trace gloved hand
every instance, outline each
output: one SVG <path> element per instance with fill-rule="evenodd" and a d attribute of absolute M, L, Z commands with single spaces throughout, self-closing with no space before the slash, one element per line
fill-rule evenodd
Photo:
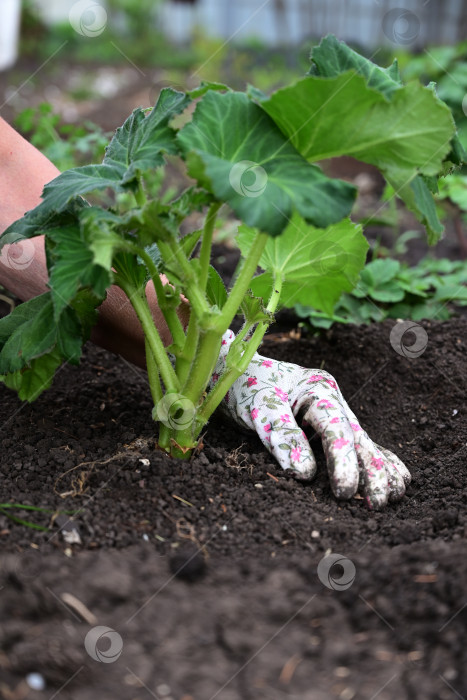
<path fill-rule="evenodd" d="M 221 405 L 238 424 L 256 431 L 264 445 L 284 469 L 292 469 L 296 478 L 308 480 L 314 477 L 316 470 L 316 461 L 305 434 L 294 418 L 304 408 L 303 424 L 310 424 L 322 439 L 332 489 L 337 498 L 350 499 L 360 486 L 370 508 L 379 509 L 389 501 L 401 499 L 412 476 L 396 455 L 374 443 L 363 429 L 343 397 L 335 379 L 325 371 L 304 368 L 294 364 L 266 358 L 256 353 L 244 374 L 236 380 Z M 236 335 L 230 330 L 224 334 L 219 359 L 211 381 L 215 384 L 223 370 L 229 347 Z"/>

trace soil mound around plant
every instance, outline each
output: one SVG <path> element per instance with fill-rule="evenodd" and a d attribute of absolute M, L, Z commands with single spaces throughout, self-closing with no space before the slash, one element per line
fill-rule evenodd
<path fill-rule="evenodd" d="M 113 355 L 88 345 L 80 368 L 61 368 L 51 389 L 33 405 L 23 405 L 14 394 L 0 385 L 0 501 L 72 511 L 82 544 L 68 544 L 56 523 L 45 533 L 0 518 L 0 698 L 96 700 L 163 698 L 175 700 L 337 699 L 448 699 L 467 695 L 465 634 L 467 558 L 465 376 L 466 317 L 440 323 L 426 320 L 427 349 L 412 360 L 395 352 L 389 339 L 394 322 L 365 327 L 337 327 L 318 337 L 293 338 L 287 333 L 268 335 L 260 351 L 264 355 L 330 371 L 365 428 L 376 442 L 398 453 L 414 476 L 403 500 L 378 513 L 370 512 L 361 498 L 339 503 L 330 492 L 320 441 L 309 434 L 318 462 L 318 476 L 309 484 L 300 483 L 281 470 L 255 436 L 214 416 L 203 437 L 204 448 L 189 462 L 174 461 L 155 449 L 150 396 L 145 374 Z M 48 527 L 51 515 L 18 510 L 17 515 Z M 40 673 L 46 687 L 32 691 L 25 681 L 29 673 Z M 112 628 L 110 633 L 96 631 L 97 625 Z"/>

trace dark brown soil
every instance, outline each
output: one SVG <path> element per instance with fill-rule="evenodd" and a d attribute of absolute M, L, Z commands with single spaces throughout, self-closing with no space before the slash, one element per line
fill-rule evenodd
<path fill-rule="evenodd" d="M 258 439 L 215 417 L 204 434 L 204 450 L 189 463 L 177 462 L 154 450 L 150 397 L 144 373 L 103 351 L 88 345 L 81 368 L 62 368 L 52 389 L 31 406 L 21 404 L 14 394 L 0 386 L 1 462 L 0 500 L 76 511 L 82 544 L 67 544 L 57 526 L 44 533 L 13 523 L 0 514 L 0 697 L 12 699 L 135 700 L 247 700 L 285 698 L 309 700 L 451 699 L 467 695 L 465 632 L 466 623 L 467 529 L 465 465 L 467 437 L 464 408 L 466 318 L 424 323 L 429 339 L 425 353 L 414 360 L 399 356 L 388 343 L 392 321 L 369 327 L 339 327 L 322 336 L 293 340 L 285 334 L 268 337 L 261 353 L 332 372 L 372 438 L 398 453 L 414 474 L 405 499 L 379 513 L 369 512 L 360 498 L 338 503 L 330 492 L 320 443 L 312 437 L 320 468 L 316 481 L 306 485 L 288 477 L 262 448 Z M 99 663 L 84 649 L 85 636 L 96 646 L 96 624 L 115 629 L 113 652 L 124 651 L 114 663 Z M 331 552 L 342 555 L 344 568 L 355 565 L 355 580 L 342 590 L 330 589 L 342 568 L 330 569 L 331 581 L 317 574 L 318 563 Z M 35 671 L 46 683 L 43 691 L 31 691 L 25 678 Z M 49 515 L 21 512 L 20 516 L 48 526 Z M 96 648 L 104 655 L 110 643 L 102 638 Z"/>

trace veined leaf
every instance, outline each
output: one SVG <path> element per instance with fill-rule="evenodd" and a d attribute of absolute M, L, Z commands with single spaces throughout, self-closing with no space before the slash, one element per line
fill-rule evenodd
<path fill-rule="evenodd" d="M 0 240 L 0 248 L 6 243 L 12 242 L 18 238 L 29 238 L 46 232 L 51 228 L 72 225 L 78 222 L 81 212 L 89 206 L 80 196 L 95 190 L 101 190 L 111 186 L 115 191 L 121 191 L 120 180 L 123 172 L 117 168 L 106 165 L 91 165 L 72 169 L 61 174 L 44 187 L 43 200 L 36 208 L 27 212 L 23 218 L 10 225 Z"/>
<path fill-rule="evenodd" d="M 127 187 L 133 184 L 139 172 L 155 168 L 163 163 L 163 153 L 177 153 L 178 149 L 175 139 L 175 132 L 169 125 L 170 120 L 185 109 L 192 100 L 184 93 L 178 92 L 170 88 L 165 88 L 161 91 L 158 101 L 147 117 L 141 108 L 134 110 L 132 114 L 116 132 L 106 151 L 103 163 L 118 168 L 122 173 L 122 185 Z"/>
<path fill-rule="evenodd" d="M 400 269 L 400 264 L 397 260 L 391 259 L 376 259 L 366 265 L 362 271 L 360 277 L 369 286 L 378 286 L 391 280 L 396 276 Z"/>
<path fill-rule="evenodd" d="M 42 203 L 34 209 L 29 211 L 20 219 L 11 224 L 5 231 L 0 238 L 0 251 L 4 244 L 16 242 L 19 239 L 33 237 L 44 233 L 50 228 L 56 228 L 62 226 L 67 226 L 79 221 L 79 217 L 83 209 L 89 208 L 90 205 L 81 198 L 70 201 L 60 212 L 52 211 Z"/>
<path fill-rule="evenodd" d="M 209 92 L 197 105 L 192 121 L 179 132 L 177 139 L 188 156 L 189 174 L 221 200 L 227 202 L 246 223 L 274 236 L 280 234 L 287 225 L 293 208 L 297 209 L 305 220 L 322 227 L 338 221 L 349 214 L 355 197 L 355 188 L 341 181 L 328 179 L 319 168 L 308 163 L 301 157 L 268 116 L 244 94 L 232 92 L 224 94 Z"/>
<path fill-rule="evenodd" d="M 361 227 L 346 219 L 325 229 L 317 229 L 307 224 L 298 214 L 294 214 L 288 226 L 281 236 L 268 241 L 259 264 L 266 272 L 253 279 L 251 286 L 254 295 L 261 297 L 266 301 L 273 289 L 274 280 L 280 278 L 283 283 L 279 306 L 291 308 L 297 303 L 309 305 L 327 312 L 331 313 L 342 292 L 352 290 L 358 279 L 358 275 L 364 264 L 368 244 L 362 233 Z M 237 241 L 242 253 L 246 257 L 255 232 L 246 226 L 240 226 Z"/>
<path fill-rule="evenodd" d="M 125 246 L 125 240 L 112 229 L 112 226 L 117 226 L 121 225 L 121 218 L 109 211 L 94 207 L 90 207 L 82 212 L 80 219 L 80 226 L 83 238 L 93 255 L 93 263 L 102 267 L 110 273 L 112 266 L 112 259 L 115 251 Z"/>
<path fill-rule="evenodd" d="M 58 349 L 54 349 L 53 351 L 32 361 L 30 367 L 5 375 L 0 375 L 0 382 L 2 382 L 9 388 L 17 392 L 21 400 L 30 402 L 35 401 L 42 392 L 50 388 L 56 371 L 63 362 Z"/>
<path fill-rule="evenodd" d="M 134 287 L 140 290 L 144 289 L 149 279 L 149 275 L 145 266 L 138 263 L 136 256 L 132 253 L 121 251 L 114 256 L 113 263 L 116 273 L 114 280 L 115 284 L 119 285 L 120 279 L 124 282 L 129 283 Z M 157 253 L 148 246 L 147 251 L 151 256 L 157 266 L 156 259 Z"/>
<path fill-rule="evenodd" d="M 61 212 L 66 208 L 70 200 L 93 191 L 103 190 L 109 187 L 118 192 L 123 190 L 120 184 L 124 170 L 116 165 L 99 164 L 83 166 L 71 169 L 61 174 L 44 187 L 43 201 L 36 209 L 36 216 L 42 218 L 55 212 Z"/>
<path fill-rule="evenodd" d="M 209 301 L 212 305 L 216 305 L 221 310 L 227 300 L 227 292 L 222 279 L 216 269 L 212 265 L 209 268 L 206 290 L 206 294 Z"/>
<path fill-rule="evenodd" d="M 405 171 L 408 181 L 419 172 L 427 175 L 438 175 L 444 158 L 450 151 L 450 142 L 455 132 L 455 126 L 450 109 L 437 98 L 433 90 L 418 83 L 411 83 L 394 91 L 389 102 L 383 94 L 368 86 L 365 76 L 349 71 L 331 78 L 309 76 L 262 99 L 256 98 L 260 105 L 272 118 L 298 151 L 308 160 L 313 161 L 344 155 L 348 155 L 376 166 L 384 173 L 389 169 Z"/>
<path fill-rule="evenodd" d="M 54 307 L 54 317 L 56 321 L 65 307 L 70 303 L 80 289 L 89 288 L 101 301 L 104 299 L 107 288 L 111 285 L 113 277 L 112 272 L 99 264 L 94 264 L 94 253 L 82 235 L 79 226 L 75 224 L 67 227 L 48 230 L 46 242 L 50 264 L 50 275 L 48 284 L 51 290 Z"/>
<path fill-rule="evenodd" d="M 339 41 L 334 35 L 327 35 L 318 46 L 313 48 L 311 56 L 312 66 L 309 71 L 310 75 L 326 77 L 334 77 L 351 69 L 365 77 L 369 87 L 373 88 L 387 97 L 391 96 L 394 91 L 401 87 L 402 83 L 396 59 L 389 68 L 382 68 L 354 51 L 343 42 Z"/>
<path fill-rule="evenodd" d="M 438 99 L 432 87 L 425 87 L 417 83 L 401 86 L 395 70 L 371 69 L 372 64 L 337 42 L 330 40 L 318 53 L 314 72 L 330 76 L 312 75 L 267 97 L 256 91 L 251 93 L 252 98 L 271 116 L 298 151 L 310 161 L 320 160 L 343 155 L 349 155 L 378 167 L 408 206 L 427 228 L 429 241 L 433 244 L 440 236 L 443 229 L 437 217 L 432 195 L 420 174 L 430 177 L 438 175 L 444 167 L 443 162 L 450 152 L 455 132 L 455 125 L 450 109 Z M 358 71 L 341 72 L 347 63 Z"/>
<path fill-rule="evenodd" d="M 241 310 L 244 315 L 247 322 L 253 324 L 265 321 L 271 324 L 274 320 L 274 314 L 266 310 L 262 298 L 256 297 L 249 291 L 241 303 Z"/>
<path fill-rule="evenodd" d="M 56 347 L 62 359 L 70 362 L 77 363 L 81 354 L 82 334 L 82 327 L 76 312 L 72 307 L 66 307 L 58 323 L 54 322 L 54 311 L 51 293 L 47 292 L 24 303 L 15 309 L 6 317 L 0 320 L 0 375 L 11 373 L 30 365 L 31 361 L 50 352 Z"/>
<path fill-rule="evenodd" d="M 389 169 L 386 173 L 386 179 L 394 189 L 397 196 L 404 201 L 406 205 L 417 217 L 424 225 L 427 232 L 428 242 L 431 246 L 439 240 L 444 230 L 443 226 L 439 220 L 434 199 L 427 184 L 422 176 L 416 176 L 413 180 L 407 179 L 406 173 Z"/>
<path fill-rule="evenodd" d="M 88 292 L 80 292 L 69 306 L 64 309 L 58 321 L 54 321 L 54 306 L 51 292 L 46 292 L 18 306 L 6 317 L 0 320 L 0 381 L 17 392 L 22 400 L 33 401 L 51 385 L 55 372 L 63 362 L 79 363 L 83 343 L 89 338 L 90 330 L 97 317 L 95 309 L 100 300 Z"/>

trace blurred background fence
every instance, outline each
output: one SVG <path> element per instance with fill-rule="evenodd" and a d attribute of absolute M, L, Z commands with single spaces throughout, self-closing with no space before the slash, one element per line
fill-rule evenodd
<path fill-rule="evenodd" d="M 196 26 L 202 26 L 208 34 L 228 38 L 234 37 L 239 40 L 255 37 L 270 45 L 294 45 L 308 38 L 317 38 L 329 33 L 336 34 L 339 38 L 371 49 L 383 44 L 394 43 L 410 45 L 412 49 L 435 43 L 452 44 L 467 37 L 467 3 L 463 0 L 234 0 L 169 0 L 161 5 L 164 30 L 172 40 L 179 42 L 187 41 Z"/>
<path fill-rule="evenodd" d="M 223 39 L 230 44 L 256 41 L 269 48 L 298 46 L 306 41 L 315 41 L 329 32 L 369 53 L 380 47 L 400 47 L 415 51 L 434 45 L 452 45 L 467 38 L 467 0 L 118 0 L 0 0 L 0 70 L 7 68 L 16 61 L 21 11 L 33 11 L 53 32 L 58 25 L 69 25 L 79 34 L 88 38 L 98 37 L 109 20 L 112 30 L 125 36 L 133 20 L 140 22 L 144 16 L 145 31 L 160 32 L 167 41 L 179 45 L 188 45 L 197 32 L 208 38 Z"/>

